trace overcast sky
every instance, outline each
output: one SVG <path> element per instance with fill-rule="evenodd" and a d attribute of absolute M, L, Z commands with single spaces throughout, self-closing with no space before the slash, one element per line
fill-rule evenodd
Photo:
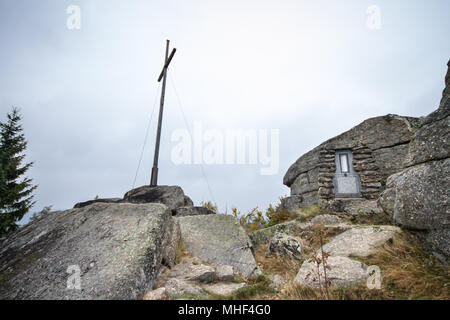
<path fill-rule="evenodd" d="M 147 125 L 160 89 L 156 81 L 163 63 L 166 38 L 178 49 L 169 71 L 160 156 L 159 184 L 180 185 L 196 204 L 214 198 L 222 212 L 235 206 L 245 212 L 256 206 L 264 208 L 290 192 L 282 183 L 283 174 L 298 157 L 327 139 L 351 128 L 367 118 L 391 113 L 410 116 L 424 116 L 437 108 L 442 93 L 446 64 L 450 57 L 449 20 L 450 0 L 420 1 L 299 1 L 230 0 L 224 1 L 110 1 L 0 0 L 0 117 L 3 122 L 12 105 L 22 109 L 24 131 L 28 142 L 27 159 L 35 164 L 28 174 L 37 183 L 35 212 L 50 204 L 55 209 L 69 209 L 77 202 L 99 197 L 120 197 L 132 187 Z M 171 160 L 172 132 L 186 128 L 176 96 L 177 92 L 189 126 L 198 120 L 204 128 L 224 133 L 231 129 L 279 129 L 279 169 L 275 175 L 260 175 L 261 164 L 203 166 L 212 191 L 211 196 L 199 165 L 176 165 Z M 157 114 L 155 110 L 136 186 L 148 184 L 152 164 Z M 80 6 L 81 29 L 67 29 L 67 8 L 71 5 Z M 373 11 L 367 9 L 373 4 L 380 14 L 374 29 Z"/>

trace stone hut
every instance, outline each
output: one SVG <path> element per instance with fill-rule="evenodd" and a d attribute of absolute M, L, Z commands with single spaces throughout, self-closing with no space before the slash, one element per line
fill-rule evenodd
<path fill-rule="evenodd" d="M 323 208 L 354 214 L 362 212 L 377 210 L 376 200 L 385 189 L 387 177 L 403 169 L 403 161 L 408 152 L 408 145 L 419 125 L 420 119 L 389 114 L 385 116 L 371 118 L 351 129 L 325 142 L 302 156 L 289 168 L 284 177 L 283 183 L 291 189 L 291 196 L 286 198 L 282 202 L 281 208 L 290 211 L 316 204 Z"/>
<path fill-rule="evenodd" d="M 281 209 L 292 211 L 315 204 L 322 208 L 350 214 L 382 212 L 393 218 L 393 222 L 414 233 L 423 241 L 424 247 L 430 251 L 444 263 L 450 263 L 450 78 L 450 61 L 449 61 L 442 98 L 438 109 L 425 117 L 417 118 L 389 115 L 368 119 L 357 126 L 325 142 L 302 156 L 289 168 L 284 177 L 283 183 L 291 188 L 291 196 L 284 199 L 281 204 Z"/>

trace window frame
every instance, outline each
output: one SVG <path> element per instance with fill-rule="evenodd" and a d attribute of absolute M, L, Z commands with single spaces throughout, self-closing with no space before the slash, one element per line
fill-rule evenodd
<path fill-rule="evenodd" d="M 343 153 L 339 153 L 339 158 L 340 172 L 345 174 L 346 173 L 350 173 L 349 157 L 347 152 L 341 152 Z M 345 157 L 346 165 L 346 169 L 344 172 L 343 167 L 342 157 Z"/>

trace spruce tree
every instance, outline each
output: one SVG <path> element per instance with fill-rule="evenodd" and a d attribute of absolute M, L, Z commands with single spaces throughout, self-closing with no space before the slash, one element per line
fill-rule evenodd
<path fill-rule="evenodd" d="M 13 107 L 11 112 L 7 114 L 7 121 L 4 123 L 0 123 L 0 237 L 11 231 L 18 229 L 18 223 L 34 204 L 33 199 L 33 192 L 37 186 L 32 185 L 32 179 L 26 177 L 22 177 L 32 165 L 32 162 L 22 165 L 25 156 L 24 152 L 27 145 L 20 123 L 21 119 L 19 109 Z"/>

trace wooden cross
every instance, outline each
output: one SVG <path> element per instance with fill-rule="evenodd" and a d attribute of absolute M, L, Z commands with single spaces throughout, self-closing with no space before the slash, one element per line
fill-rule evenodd
<path fill-rule="evenodd" d="M 165 59 L 165 63 L 161 72 L 158 78 L 158 82 L 163 80 L 161 92 L 160 106 L 157 131 L 155 147 L 154 158 L 152 170 L 151 175 L 150 186 L 157 186 L 158 172 L 158 162 L 160 141 L 162 122 L 164 102 L 166 82 L 167 70 L 170 63 L 176 51 L 175 47 L 169 56 L 168 54 L 169 50 L 169 40 L 167 40 L 166 46 Z"/>

